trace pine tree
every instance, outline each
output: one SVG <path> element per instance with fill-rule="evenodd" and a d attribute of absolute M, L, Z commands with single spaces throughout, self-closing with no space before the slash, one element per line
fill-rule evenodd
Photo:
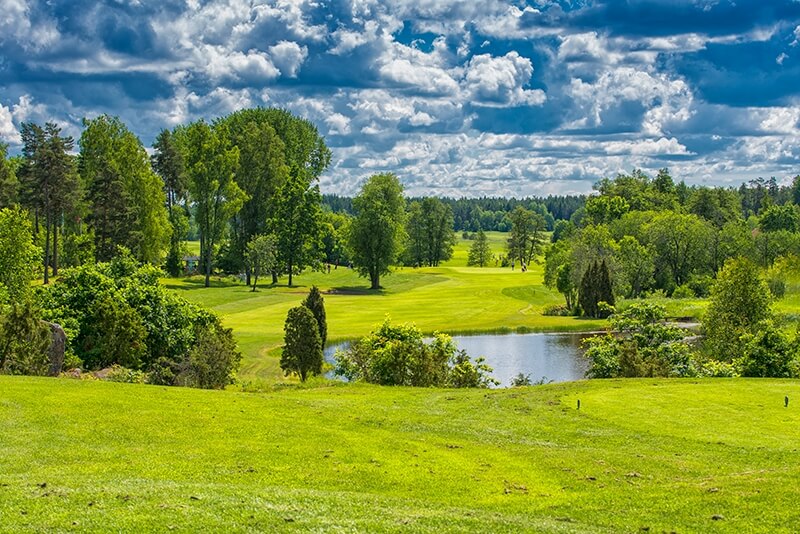
<path fill-rule="evenodd" d="M 586 270 L 581 280 L 579 295 L 579 303 L 585 317 L 596 317 L 597 313 L 598 291 L 597 283 L 598 279 L 597 272 L 599 268 L 596 260 Z"/>
<path fill-rule="evenodd" d="M 318 324 L 320 337 L 323 349 L 325 345 L 327 337 L 327 329 L 326 314 L 324 304 L 324 299 L 316 286 L 312 286 L 309 294 L 303 302 L 303 306 L 307 307 L 313 314 Z"/>
<path fill-rule="evenodd" d="M 280 361 L 281 368 L 287 376 L 293 372 L 300 376 L 301 381 L 305 382 L 308 374 L 316 375 L 322 373 L 322 366 L 323 356 L 321 340 L 319 334 L 319 326 L 312 312 L 306 306 L 299 306 L 289 310 L 284 327 L 285 333 L 283 350 Z"/>
<path fill-rule="evenodd" d="M 483 230 L 479 230 L 477 234 L 474 242 L 471 246 L 469 252 L 467 265 L 483 267 L 488 264 L 491 257 L 491 250 L 485 234 Z"/>
<path fill-rule="evenodd" d="M 597 273 L 597 294 L 598 302 L 604 302 L 610 306 L 615 306 L 615 299 L 613 291 L 613 286 L 609 269 L 604 259 L 600 265 L 599 265 Z M 598 317 L 602 315 L 602 311 L 598 307 L 597 314 Z"/>

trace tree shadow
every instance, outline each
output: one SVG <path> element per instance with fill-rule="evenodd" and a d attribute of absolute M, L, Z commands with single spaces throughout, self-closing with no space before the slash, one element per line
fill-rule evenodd
<path fill-rule="evenodd" d="M 383 295 L 387 293 L 386 288 L 381 288 L 377 290 L 374 290 L 364 286 L 337 286 L 339 287 L 334 287 L 324 292 L 324 294 L 333 295 L 353 295 L 357 296 L 362 295 Z"/>
<path fill-rule="evenodd" d="M 205 281 L 202 277 L 198 278 L 169 278 L 162 282 L 163 286 L 175 290 L 192 290 L 205 288 Z M 239 282 L 236 282 L 229 279 L 219 278 L 211 278 L 209 288 L 217 288 L 240 287 L 250 289 L 249 287 Z"/>

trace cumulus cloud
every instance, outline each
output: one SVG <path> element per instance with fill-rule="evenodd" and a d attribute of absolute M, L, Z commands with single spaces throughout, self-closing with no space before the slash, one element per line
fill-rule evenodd
<path fill-rule="evenodd" d="M 305 60 L 308 54 L 308 48 L 291 41 L 280 41 L 279 43 L 269 48 L 272 61 L 280 70 L 282 74 L 291 78 L 295 78 L 302 64 Z"/>
<path fill-rule="evenodd" d="M 521 56 L 515 50 L 501 57 L 494 57 L 488 54 L 482 54 L 473 56 L 466 68 L 464 79 L 464 86 L 470 99 L 477 103 L 488 105 L 541 105 L 547 98 L 542 90 L 523 89 L 525 85 L 529 82 L 533 73 L 533 66 L 530 59 Z"/>

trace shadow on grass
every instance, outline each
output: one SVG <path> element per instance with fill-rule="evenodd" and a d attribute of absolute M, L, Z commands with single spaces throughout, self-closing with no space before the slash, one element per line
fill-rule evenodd
<path fill-rule="evenodd" d="M 341 286 L 337 287 L 333 287 L 323 293 L 333 295 L 384 295 L 388 293 L 385 288 L 374 290 L 364 286 Z"/>
<path fill-rule="evenodd" d="M 189 278 L 173 278 L 167 279 L 162 283 L 167 288 L 175 290 L 191 290 L 205 288 L 205 281 L 203 277 L 193 277 Z M 236 287 L 249 288 L 242 283 L 225 278 L 217 277 L 210 278 L 210 288 L 221 288 Z"/>

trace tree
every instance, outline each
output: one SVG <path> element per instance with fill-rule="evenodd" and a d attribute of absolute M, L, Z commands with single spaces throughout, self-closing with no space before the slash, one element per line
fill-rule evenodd
<path fill-rule="evenodd" d="M 702 323 L 706 334 L 706 350 L 714 355 L 716 359 L 730 362 L 741 355 L 742 347 L 741 337 L 746 334 L 754 334 L 758 329 L 758 325 L 771 317 L 769 288 L 760 274 L 758 267 L 748 259 L 738 258 L 727 261 L 718 274 L 717 279 L 712 288 L 710 302 Z"/>
<path fill-rule="evenodd" d="M 656 265 L 661 265 L 667 267 L 675 287 L 685 284 L 693 273 L 702 271 L 706 268 L 711 234 L 711 224 L 694 215 L 687 215 L 666 211 L 656 216 L 648 226 L 648 238 L 654 249 L 657 256 Z"/>
<path fill-rule="evenodd" d="M 24 158 L 20 174 L 23 184 L 23 202 L 34 210 L 45 219 L 44 284 L 49 283 L 49 273 L 51 265 L 55 276 L 58 272 L 58 238 L 64 213 L 74 205 L 78 189 L 78 182 L 73 159 L 68 153 L 73 148 L 74 142 L 70 136 L 62 137 L 58 126 L 53 123 L 47 123 L 44 128 L 32 123 L 22 123 L 23 154 Z"/>
<path fill-rule="evenodd" d="M 323 358 L 322 344 L 319 332 L 319 325 L 311 310 L 305 306 L 298 306 L 289 310 L 284 328 L 285 333 L 283 350 L 280 361 L 281 368 L 287 376 L 294 373 L 300 376 L 301 381 L 305 382 L 309 374 L 316 375 L 321 374 Z"/>
<path fill-rule="evenodd" d="M 172 230 L 166 264 L 167 272 L 172 276 L 179 276 L 182 270 L 182 259 L 186 252 L 185 239 L 189 228 L 188 219 L 184 206 L 187 199 L 187 186 L 183 158 L 178 143 L 170 130 L 164 129 L 158 135 L 153 145 L 155 152 L 151 157 L 151 163 L 154 170 L 163 180 L 165 189 L 169 222 Z"/>
<path fill-rule="evenodd" d="M 579 303 L 585 316 L 598 318 L 603 317 L 606 312 L 599 304 L 604 301 L 608 306 L 614 306 L 615 302 L 609 271 L 605 261 L 599 262 L 595 261 L 585 272 L 581 280 L 579 295 Z"/>
<path fill-rule="evenodd" d="M 800 214 L 795 206 L 791 205 L 785 205 L 781 206 L 775 205 L 768 208 L 761 213 L 760 218 L 759 225 L 762 231 L 769 232 L 780 231 L 797 232 L 800 228 Z"/>
<path fill-rule="evenodd" d="M 474 241 L 469 250 L 467 265 L 472 266 L 484 267 L 488 264 L 492 256 L 491 250 L 485 234 L 483 230 L 479 230 Z"/>
<path fill-rule="evenodd" d="M 0 284 L 12 301 L 21 301 L 30 291 L 30 282 L 34 274 L 33 270 L 40 256 L 41 250 L 34 244 L 31 226 L 27 213 L 18 207 L 0 209 Z"/>
<path fill-rule="evenodd" d="M 312 286 L 309 294 L 303 302 L 303 306 L 307 307 L 313 314 L 318 324 L 321 343 L 323 348 L 327 340 L 327 327 L 326 314 L 324 304 L 324 299 L 316 286 Z"/>
<path fill-rule="evenodd" d="M 92 120 L 84 119 L 84 130 L 80 139 L 79 171 L 87 185 L 90 213 L 87 221 L 95 234 L 95 250 L 98 261 L 109 261 L 116 253 L 118 245 L 126 247 L 140 260 L 151 263 L 159 263 L 169 244 L 171 229 L 166 206 L 165 186 L 161 177 L 153 172 L 147 152 L 141 142 L 118 117 L 103 115 Z"/>
<path fill-rule="evenodd" d="M 310 185 L 308 181 L 299 176 L 290 175 L 278 190 L 277 201 L 272 226 L 275 230 L 277 238 L 277 250 L 280 269 L 288 274 L 288 285 L 292 286 L 293 276 L 309 266 L 316 266 L 319 262 L 321 245 L 320 241 L 321 197 L 317 185 Z"/>
<path fill-rule="evenodd" d="M 407 233 L 409 237 L 409 244 L 408 255 L 413 265 L 419 265 L 438 266 L 440 262 L 449 259 L 452 255 L 453 245 L 455 238 L 453 227 L 453 217 L 451 208 L 440 200 L 429 196 L 420 202 L 415 201 L 410 204 L 407 220 Z"/>
<path fill-rule="evenodd" d="M 21 301 L 13 301 L 6 316 L 0 316 L 0 374 L 46 375 L 48 371 L 50 362 L 49 349 L 51 342 L 50 330 L 47 324 L 41 320 L 39 312 L 35 307 L 30 299 L 26 298 Z"/>
<path fill-rule="evenodd" d="M 353 263 L 361 276 L 369 277 L 372 289 L 380 289 L 380 277 L 390 272 L 389 266 L 397 259 L 404 236 L 404 225 L 405 201 L 402 195 L 403 188 L 398 179 L 393 173 L 374 175 L 367 181 L 353 201 L 355 216 L 351 224 L 348 242 L 351 250 Z"/>
<path fill-rule="evenodd" d="M 272 235 L 259 235 L 252 239 L 247 246 L 247 261 L 248 271 L 253 273 L 252 290 L 255 293 L 259 276 L 273 271 L 276 264 L 276 254 L 277 250 L 275 237 Z"/>
<path fill-rule="evenodd" d="M 227 141 L 202 120 L 187 126 L 181 137 L 181 142 L 188 181 L 188 189 L 196 211 L 196 219 L 200 236 L 200 254 L 202 267 L 205 275 L 205 287 L 209 287 L 213 260 L 214 249 L 218 244 L 229 221 L 240 209 L 247 197 L 233 179 L 233 174 L 237 166 L 239 153 L 237 147 L 230 147 Z"/>
<path fill-rule="evenodd" d="M 10 207 L 18 202 L 19 184 L 16 175 L 12 166 L 6 158 L 8 145 L 0 142 L 0 208 Z"/>
<path fill-rule="evenodd" d="M 625 236 L 619 242 L 619 248 L 615 255 L 616 263 L 619 267 L 619 273 L 622 279 L 619 285 L 623 294 L 630 298 L 638 298 L 646 287 L 651 283 L 655 267 L 652 253 L 632 236 Z"/>
<path fill-rule="evenodd" d="M 537 255 L 541 254 L 544 243 L 544 233 L 546 229 L 546 222 L 543 216 L 528 210 L 518 205 L 510 216 L 512 224 L 511 236 L 508 241 L 508 250 L 511 257 L 519 261 L 520 265 L 524 263 L 529 265 Z"/>
<path fill-rule="evenodd" d="M 193 348 L 185 365 L 176 378 L 176 383 L 187 386 L 208 389 L 222 389 L 235 381 L 235 372 L 239 367 L 241 359 L 241 354 L 238 350 L 233 334 L 232 329 L 222 327 L 218 324 L 210 328 L 203 328 L 198 334 Z"/>

